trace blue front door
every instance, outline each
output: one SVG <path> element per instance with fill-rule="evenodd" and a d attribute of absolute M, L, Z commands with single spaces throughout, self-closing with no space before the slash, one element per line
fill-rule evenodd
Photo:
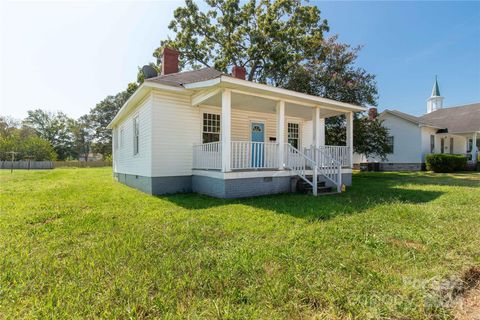
<path fill-rule="evenodd" d="M 264 144 L 263 146 L 264 138 L 264 123 L 251 123 L 251 132 L 252 150 L 252 154 L 251 159 L 252 167 L 263 167 L 264 163 Z"/>

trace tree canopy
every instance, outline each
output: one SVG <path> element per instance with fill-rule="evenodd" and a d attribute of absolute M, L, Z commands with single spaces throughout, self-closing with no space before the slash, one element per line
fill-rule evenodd
<path fill-rule="evenodd" d="M 161 50 L 165 47 L 176 48 L 181 54 L 181 67 L 188 68 L 212 67 L 225 72 L 234 65 L 246 67 L 247 79 L 365 107 L 376 105 L 378 97 L 375 76 L 357 65 L 357 60 L 361 47 L 354 47 L 339 42 L 337 36 L 325 37 L 325 32 L 329 31 L 328 22 L 321 18 L 321 13 L 318 7 L 305 5 L 296 0 L 252 0 L 245 2 L 237 0 L 206 0 L 207 9 L 203 11 L 191 0 L 186 0 L 185 6 L 176 9 L 169 27 L 175 34 L 174 38 L 161 41 L 161 45 L 154 53 L 154 57 L 160 58 Z M 355 152 L 386 157 L 385 148 L 381 147 L 388 137 L 388 132 L 378 120 L 369 121 L 361 114 L 356 114 L 354 122 Z M 326 142 L 333 145 L 344 145 L 346 128 L 344 116 L 330 118 L 326 119 Z"/>
<path fill-rule="evenodd" d="M 174 18 L 168 27 L 175 32 L 175 37 L 161 42 L 161 47 L 155 51 L 154 56 L 160 57 L 161 49 L 166 46 L 175 48 L 180 51 L 182 66 L 193 68 L 212 67 L 224 72 L 233 65 L 242 66 L 247 69 L 247 79 L 275 85 L 282 85 L 286 80 L 290 70 L 303 61 L 317 55 L 323 41 L 324 33 L 328 28 L 326 20 L 321 20 L 320 11 L 316 6 L 306 6 L 295 0 L 279 0 L 275 1 L 263 0 L 251 0 L 243 3 L 239 0 L 206 0 L 208 8 L 204 13 L 193 0 L 187 0 L 184 7 L 177 8 L 174 13 Z"/>
<path fill-rule="evenodd" d="M 58 159 L 63 160 L 76 157 L 74 150 L 74 140 L 71 129 L 75 121 L 62 112 L 56 112 L 56 113 L 45 111 L 41 109 L 37 109 L 28 111 L 28 116 L 23 120 L 23 125 L 32 128 L 40 138 L 50 142 L 58 156 Z"/>
<path fill-rule="evenodd" d="M 37 136 L 34 130 L 28 127 L 20 127 L 20 122 L 10 118 L 0 117 L 0 160 L 11 160 L 10 156 L 7 152 L 17 152 L 14 158 L 18 160 L 29 159 L 41 161 L 44 160 L 56 160 L 56 153 L 52 146 L 48 141 Z"/>

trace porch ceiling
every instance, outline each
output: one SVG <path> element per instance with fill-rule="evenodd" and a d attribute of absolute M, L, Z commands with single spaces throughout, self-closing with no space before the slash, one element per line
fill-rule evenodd
<path fill-rule="evenodd" d="M 265 98 L 247 94 L 243 94 L 236 92 L 232 92 L 232 108 L 249 111 L 252 111 L 266 113 L 276 113 L 276 100 Z M 286 116 L 295 117 L 306 119 L 312 119 L 312 108 L 304 105 L 287 102 L 286 105 L 285 112 Z M 221 107 L 221 93 L 219 93 L 202 102 L 203 105 Z M 320 114 L 321 118 L 326 118 L 342 114 L 342 112 L 326 109 L 319 105 L 321 110 Z"/>

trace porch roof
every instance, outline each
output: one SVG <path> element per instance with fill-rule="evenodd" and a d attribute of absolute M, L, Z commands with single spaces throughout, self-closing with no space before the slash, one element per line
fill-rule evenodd
<path fill-rule="evenodd" d="M 152 90 L 157 90 L 192 96 L 193 97 L 213 93 L 207 98 L 212 98 L 215 93 L 214 91 L 220 89 L 229 89 L 233 92 L 254 96 L 261 99 L 267 99 L 276 101 L 283 100 L 292 106 L 313 107 L 319 106 L 337 113 L 346 112 L 362 112 L 367 110 L 366 108 L 351 104 L 285 89 L 232 77 L 212 68 L 206 68 L 197 70 L 182 72 L 159 76 L 154 78 L 146 79 L 144 82 L 125 103 L 108 126 L 106 127 L 112 129 L 117 122 L 135 109 L 140 101 Z"/>

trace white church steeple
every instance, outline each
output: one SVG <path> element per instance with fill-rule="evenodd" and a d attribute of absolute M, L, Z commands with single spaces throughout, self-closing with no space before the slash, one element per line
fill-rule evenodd
<path fill-rule="evenodd" d="M 436 76 L 434 85 L 432 91 L 431 97 L 427 100 L 427 113 L 429 113 L 435 111 L 439 109 L 442 109 L 443 105 L 443 101 L 444 97 L 441 96 L 440 93 L 437 76 Z"/>

